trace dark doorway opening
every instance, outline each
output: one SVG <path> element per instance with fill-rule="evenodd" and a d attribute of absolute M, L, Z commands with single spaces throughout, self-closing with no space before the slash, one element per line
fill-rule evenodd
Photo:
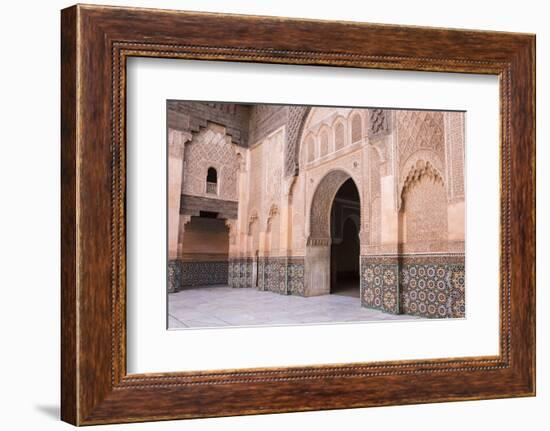
<path fill-rule="evenodd" d="M 331 234 L 332 238 L 331 249 L 331 294 L 336 294 L 355 297 L 360 297 L 359 265 L 360 257 L 360 243 L 359 239 L 360 219 L 360 200 L 358 190 L 353 180 L 349 178 L 339 189 L 334 199 L 331 212 Z"/>

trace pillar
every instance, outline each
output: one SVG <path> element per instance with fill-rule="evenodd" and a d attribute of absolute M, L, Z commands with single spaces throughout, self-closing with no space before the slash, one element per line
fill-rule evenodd
<path fill-rule="evenodd" d="M 168 259 L 172 260 L 177 258 L 178 250 L 179 227 L 180 221 L 180 207 L 183 173 L 183 169 L 184 149 L 185 143 L 191 139 L 191 134 L 187 132 L 171 129 L 170 128 L 168 136 L 168 170 L 169 174 L 168 193 Z"/>

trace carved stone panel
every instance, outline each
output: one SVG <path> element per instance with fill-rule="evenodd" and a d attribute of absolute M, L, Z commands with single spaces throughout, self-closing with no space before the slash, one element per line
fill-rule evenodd
<path fill-rule="evenodd" d="M 333 201 L 336 194 L 341 185 L 351 176 L 344 171 L 338 170 L 329 173 L 321 180 L 314 194 L 311 206 L 310 215 L 310 238 L 315 239 L 326 239 L 330 238 L 330 213 Z"/>
<path fill-rule="evenodd" d="M 430 150 L 438 156 L 440 160 L 445 160 L 444 147 L 445 141 L 443 117 L 443 112 L 423 111 L 397 111 L 398 135 L 398 143 L 399 167 L 402 168 L 412 154 L 419 150 Z"/>
<path fill-rule="evenodd" d="M 238 201 L 237 182 L 239 167 L 239 159 L 235 145 L 231 143 L 231 139 L 226 135 L 224 127 L 211 125 L 194 136 L 192 140 L 185 146 L 185 164 L 182 191 L 186 195 L 199 196 L 234 201 Z M 211 167 L 216 169 L 218 177 L 218 194 L 207 193 L 206 184 L 207 171 Z"/>
<path fill-rule="evenodd" d="M 295 175 L 298 168 L 299 144 L 304 123 L 311 108 L 307 106 L 290 106 L 289 108 L 288 117 L 285 154 L 285 176 Z"/>
<path fill-rule="evenodd" d="M 373 137 L 385 134 L 390 132 L 390 112 L 386 110 L 380 109 L 369 109 L 369 136 Z"/>

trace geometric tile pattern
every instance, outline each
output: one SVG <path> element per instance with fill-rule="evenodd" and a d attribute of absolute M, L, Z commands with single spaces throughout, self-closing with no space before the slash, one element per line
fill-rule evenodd
<path fill-rule="evenodd" d="M 300 257 L 292 257 L 288 258 L 286 275 L 287 279 L 287 293 L 293 295 L 304 296 L 305 292 L 305 259 Z"/>
<path fill-rule="evenodd" d="M 228 277 L 226 281 L 230 287 L 239 288 L 251 287 L 252 283 L 253 273 L 252 263 L 252 259 L 246 258 L 240 259 L 231 259 L 228 265 L 229 269 L 228 273 Z"/>
<path fill-rule="evenodd" d="M 257 286 L 254 285 L 253 272 L 253 260 L 244 258 L 240 259 L 231 259 L 228 265 L 229 269 L 228 274 L 228 285 L 231 287 L 253 287 L 259 290 L 269 291 L 285 295 L 290 294 L 304 296 L 304 257 L 262 257 L 258 259 L 257 276 Z"/>
<path fill-rule="evenodd" d="M 431 318 L 465 318 L 465 260 L 463 254 L 433 255 L 420 255 L 390 256 L 361 256 L 361 302 L 363 306 L 397 314 L 401 313 Z"/>
<path fill-rule="evenodd" d="M 400 264 L 400 289 L 402 308 L 403 313 L 432 318 L 465 318 L 465 254 L 453 254 L 439 255 L 410 255 L 402 258 Z"/>
<path fill-rule="evenodd" d="M 286 294 L 286 258 L 265 258 L 264 276 L 265 290 L 273 292 L 282 294 Z"/>
<path fill-rule="evenodd" d="M 167 288 L 168 292 L 174 292 L 178 291 L 181 284 L 181 265 L 179 265 L 180 261 L 174 260 L 169 260 L 167 268 Z"/>
<path fill-rule="evenodd" d="M 382 257 L 376 260 L 376 258 L 361 256 L 360 281 L 361 305 L 365 307 L 375 309 L 394 314 L 399 314 L 400 308 L 400 298 L 398 290 L 399 285 L 398 278 L 398 264 L 397 259 L 393 258 Z"/>
<path fill-rule="evenodd" d="M 245 259 L 244 270 L 244 277 L 245 283 L 244 287 L 252 286 L 253 282 L 253 263 L 252 259 L 248 258 L 250 259 Z"/>
<path fill-rule="evenodd" d="M 400 282 L 402 302 L 402 311 L 407 314 L 435 318 L 460 318 L 465 316 L 464 285 L 464 265 L 440 264 L 403 264 L 401 268 L 401 278 Z"/>
<path fill-rule="evenodd" d="M 266 258 L 262 257 L 258 259 L 258 283 L 257 289 L 261 291 L 263 291 L 267 290 L 265 281 L 266 279 L 265 275 L 266 263 Z"/>
<path fill-rule="evenodd" d="M 226 284 L 228 279 L 228 261 L 190 262 L 177 260 L 173 260 L 168 263 L 167 279 L 168 283 L 168 292 L 178 291 L 190 287 L 219 284 Z"/>
<path fill-rule="evenodd" d="M 449 304 L 450 306 L 449 317 L 460 318 L 465 318 L 465 268 L 464 263 L 453 265 L 447 265 L 447 270 L 449 274 L 448 280 L 449 286 L 449 293 L 450 299 Z"/>

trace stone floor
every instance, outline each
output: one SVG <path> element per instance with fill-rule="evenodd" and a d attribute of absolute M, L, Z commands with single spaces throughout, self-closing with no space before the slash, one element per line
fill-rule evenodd
<path fill-rule="evenodd" d="M 184 290 L 168 294 L 168 329 L 271 325 L 286 325 L 324 323 L 344 323 L 366 321 L 390 321 L 414 319 L 418 317 L 404 315 L 394 315 L 361 307 L 358 298 L 345 293 L 310 297 L 290 296 L 247 288 L 232 288 L 225 286 L 210 286 Z"/>

